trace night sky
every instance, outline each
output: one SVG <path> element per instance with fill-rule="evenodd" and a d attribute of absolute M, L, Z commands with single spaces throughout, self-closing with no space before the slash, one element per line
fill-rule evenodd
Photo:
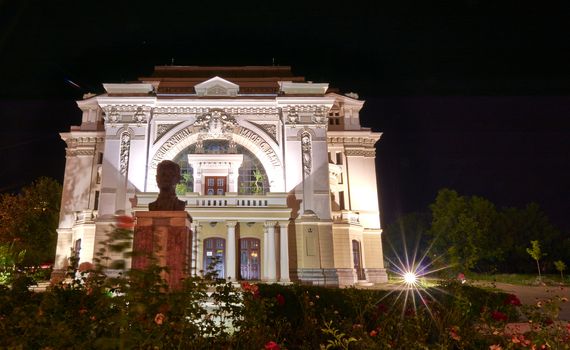
<path fill-rule="evenodd" d="M 518 1 L 461 1 L 415 3 L 398 1 L 256 2 L 185 2 L 23 1 L 0 1 L 0 114 L 0 192 L 13 192 L 40 176 L 52 176 L 62 181 L 66 147 L 57 134 L 80 122 L 80 113 L 74 102 L 88 92 L 102 93 L 102 82 L 126 82 L 151 73 L 154 65 L 291 65 L 294 73 L 316 82 L 328 82 L 342 92 L 356 92 L 367 101 L 361 115 L 363 125 L 384 133 L 377 149 L 384 226 L 402 214 L 425 209 L 441 187 L 450 187 L 464 194 L 485 196 L 499 206 L 523 206 L 530 201 L 538 202 L 554 224 L 570 235 L 570 16 L 568 9 L 540 3 L 527 8 Z"/>

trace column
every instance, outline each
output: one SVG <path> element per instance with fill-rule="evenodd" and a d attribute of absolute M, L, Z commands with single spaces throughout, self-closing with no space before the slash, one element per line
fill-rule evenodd
<path fill-rule="evenodd" d="M 289 271 L 289 258 L 288 249 L 289 245 L 288 240 L 288 227 L 289 221 L 279 221 L 280 233 L 280 274 L 281 272 L 280 278 L 280 282 L 290 282 Z"/>
<path fill-rule="evenodd" d="M 275 229 L 276 221 L 266 221 L 265 224 L 266 231 L 265 232 L 266 237 L 265 238 L 267 250 L 266 254 L 263 255 L 266 256 L 267 276 L 267 280 L 270 282 L 276 282 L 276 258 L 275 254 L 276 250 L 275 243 Z"/>
<path fill-rule="evenodd" d="M 227 231 L 227 235 L 226 260 L 226 267 L 227 271 L 226 275 L 226 279 L 232 279 L 235 281 L 237 280 L 236 269 L 236 240 L 235 229 L 237 222 L 235 221 L 226 221 Z"/>
<path fill-rule="evenodd" d="M 193 223 L 192 226 L 191 246 L 190 249 L 191 250 L 190 255 L 190 273 L 193 277 L 197 276 L 198 256 L 198 234 L 200 225 L 197 223 Z"/>

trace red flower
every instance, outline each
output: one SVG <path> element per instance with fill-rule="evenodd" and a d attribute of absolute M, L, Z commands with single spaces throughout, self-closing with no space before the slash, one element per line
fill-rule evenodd
<path fill-rule="evenodd" d="M 491 315 L 494 320 L 501 321 L 507 321 L 507 315 L 499 311 L 493 311 L 491 314 Z"/>
<path fill-rule="evenodd" d="M 279 305 L 283 306 L 285 303 L 285 297 L 283 295 L 279 294 L 276 295 L 276 300 Z"/>
<path fill-rule="evenodd" d="M 117 219 L 117 227 L 121 229 L 125 229 L 129 230 L 134 228 L 134 219 L 132 216 L 120 215 L 122 216 L 117 216 L 116 221 Z"/>
<path fill-rule="evenodd" d="M 157 325 L 162 325 L 166 317 L 164 314 L 160 313 L 156 314 L 154 321 Z"/>
<path fill-rule="evenodd" d="M 95 269 L 94 268 L 93 264 L 92 264 L 89 262 L 82 262 L 78 267 L 78 271 L 81 272 L 85 272 L 91 270 Z"/>
<path fill-rule="evenodd" d="M 251 284 L 247 282 L 242 282 L 241 285 L 242 289 L 246 292 L 247 292 L 251 293 L 254 297 L 258 297 L 259 295 L 259 287 L 255 284 Z"/>
<path fill-rule="evenodd" d="M 274 341 L 270 341 L 265 344 L 265 350 L 280 350 L 280 349 L 279 345 L 275 342 Z"/>
<path fill-rule="evenodd" d="M 376 337 L 378 333 L 376 330 L 372 330 L 372 332 L 371 330 L 369 334 L 370 336 L 371 337 Z"/>
<path fill-rule="evenodd" d="M 505 302 L 504 302 L 506 305 L 521 306 L 521 302 L 519 298 L 513 294 L 509 294 L 505 300 Z"/>

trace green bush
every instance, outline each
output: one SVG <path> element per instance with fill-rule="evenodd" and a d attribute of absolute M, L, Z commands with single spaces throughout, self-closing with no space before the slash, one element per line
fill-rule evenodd
<path fill-rule="evenodd" d="M 26 281 L 13 283 L 12 288 L 0 286 L 0 349 L 309 349 L 487 349 L 495 345 L 505 349 L 547 345 L 555 349 L 569 349 L 570 329 L 566 323 L 556 322 L 558 300 L 534 307 L 522 307 L 516 296 L 482 289 L 452 281 L 445 282 L 436 287 L 418 290 L 405 287 L 395 291 L 328 288 L 312 286 L 244 283 L 238 287 L 207 272 L 204 277 L 191 277 L 186 279 L 181 290 L 171 291 L 160 275 L 165 269 L 153 263 L 144 271 L 134 270 L 112 278 L 106 275 L 106 251 L 102 249 L 95 265 L 83 264 L 68 273 L 72 281 L 55 285 L 46 292 L 38 293 L 28 291 Z M 506 334 L 504 325 L 518 320 L 522 313 L 534 322 L 532 330 L 526 334 Z M 119 242 L 130 237 L 129 229 L 116 229 L 110 235 L 108 246 L 121 250 Z"/>

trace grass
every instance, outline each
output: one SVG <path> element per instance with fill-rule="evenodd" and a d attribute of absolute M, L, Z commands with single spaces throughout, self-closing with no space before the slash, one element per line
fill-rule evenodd
<path fill-rule="evenodd" d="M 517 285 L 531 286 L 539 284 L 537 274 L 514 274 L 500 273 L 492 274 L 469 272 L 465 274 L 468 281 L 496 282 Z M 547 285 L 555 285 L 557 286 L 561 284 L 566 285 L 570 285 L 570 276 L 564 276 L 564 280 L 562 280 L 560 274 L 542 274 L 542 282 Z M 419 283 L 425 286 L 432 286 L 437 285 L 438 278 L 435 276 L 427 276 L 419 279 Z M 388 276 L 388 283 L 395 284 L 401 283 L 402 277 L 389 271 Z"/>
<path fill-rule="evenodd" d="M 468 280 L 472 280 L 492 282 L 507 283 L 517 285 L 538 285 L 538 276 L 535 274 L 494 274 L 472 273 L 473 272 L 465 274 Z M 563 282 L 560 275 L 550 274 L 548 275 L 542 275 L 542 282 L 548 285 L 559 285 L 562 283 L 566 285 L 570 282 L 569 278 L 566 275 Z"/>

